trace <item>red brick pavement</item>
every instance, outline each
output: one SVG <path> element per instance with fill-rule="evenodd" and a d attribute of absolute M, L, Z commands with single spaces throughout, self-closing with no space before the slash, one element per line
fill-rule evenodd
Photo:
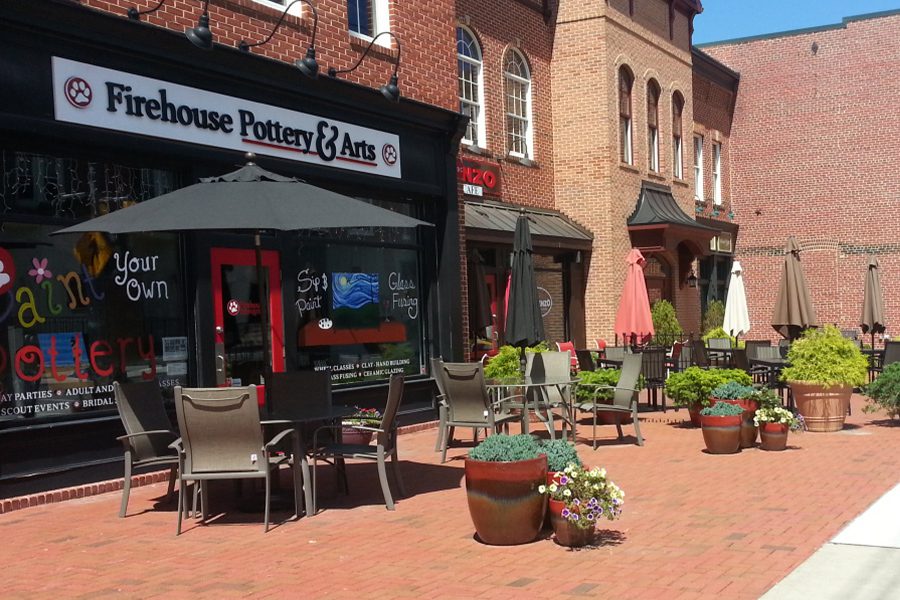
<path fill-rule="evenodd" d="M 410 497 L 399 501 L 395 513 L 384 510 L 372 464 L 349 465 L 351 496 L 334 496 L 331 472 L 320 474 L 322 513 L 262 533 L 261 515 L 232 512 L 206 527 L 190 522 L 184 534 L 176 539 L 173 504 L 163 500 L 164 482 L 133 490 L 128 519 L 117 519 L 118 491 L 0 514 L 0 560 L 6 569 L 1 595 L 12 598 L 183 597 L 253 597 L 404 598 L 602 597 L 607 598 L 756 598 L 793 569 L 897 482 L 896 457 L 900 451 L 900 428 L 887 425 L 882 415 L 863 415 L 860 397 L 854 397 L 854 410 L 843 433 L 790 435 L 791 450 L 774 454 L 752 449 L 724 457 L 705 454 L 700 431 L 682 426 L 687 412 L 643 414 L 644 448 L 616 441 L 614 426 L 602 428 L 603 446 L 595 452 L 581 443 L 578 449 L 587 464 L 604 466 L 627 494 L 624 517 L 606 525 L 601 546 L 579 551 L 567 550 L 546 539 L 518 547 L 489 547 L 476 542 L 466 506 L 462 460 L 466 447 L 453 449 L 445 466 L 433 452 L 434 430 L 401 436 L 402 468 Z"/>

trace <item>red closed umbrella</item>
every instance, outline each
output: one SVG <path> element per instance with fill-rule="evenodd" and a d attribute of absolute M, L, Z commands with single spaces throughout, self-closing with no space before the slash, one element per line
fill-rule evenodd
<path fill-rule="evenodd" d="M 643 270 L 646 261 L 640 251 L 633 248 L 626 257 L 627 271 L 624 287 L 615 320 L 614 333 L 622 336 L 624 340 L 629 341 L 633 339 L 640 343 L 647 341 L 654 333 L 649 300 Z"/>

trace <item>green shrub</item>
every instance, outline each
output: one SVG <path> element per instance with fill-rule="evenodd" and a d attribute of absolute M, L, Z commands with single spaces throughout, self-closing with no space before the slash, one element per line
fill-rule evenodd
<path fill-rule="evenodd" d="M 726 382 L 728 383 L 721 384 L 711 391 L 711 396 L 715 398 L 733 400 L 745 399 L 753 397 L 755 391 L 752 386 L 743 385 L 733 381 Z"/>
<path fill-rule="evenodd" d="M 526 347 L 525 351 L 532 353 L 538 353 L 547 352 L 552 350 L 550 343 L 545 340 L 543 340 L 532 346 Z"/>
<path fill-rule="evenodd" d="M 563 439 L 556 440 L 546 440 L 540 446 L 540 451 L 547 455 L 548 463 L 548 471 L 560 472 L 564 470 L 568 465 L 573 464 L 580 467 L 582 463 L 578 455 L 574 445 Z"/>
<path fill-rule="evenodd" d="M 590 402 L 594 400 L 605 401 L 611 401 L 614 395 L 614 389 L 606 389 L 601 386 L 605 386 L 616 387 L 621 373 L 620 369 L 610 368 L 606 369 L 598 369 L 594 371 L 580 371 L 578 374 L 579 383 L 576 389 L 576 399 L 582 402 Z M 644 386 L 644 377 L 640 374 L 636 387 L 638 391 L 642 390 Z"/>
<path fill-rule="evenodd" d="M 511 462 L 535 459 L 543 452 L 538 442 L 531 435 L 525 434 L 514 435 L 496 434 L 487 437 L 469 453 L 469 458 L 473 460 L 491 462 Z"/>
<path fill-rule="evenodd" d="M 700 414 L 704 416 L 735 416 L 743 414 L 743 408 L 734 404 L 731 404 L 723 402 L 718 402 L 713 406 L 707 406 L 700 411 Z"/>
<path fill-rule="evenodd" d="M 717 328 L 721 328 L 724 322 L 725 310 L 725 303 L 719 300 L 713 300 L 708 305 L 702 320 L 702 331 L 709 332 Z"/>
<path fill-rule="evenodd" d="M 868 361 L 854 342 L 842 336 L 839 330 L 830 324 L 823 328 L 808 329 L 801 338 L 792 343 L 787 355 L 788 366 L 782 369 L 782 381 L 803 381 L 828 387 L 841 385 L 862 386 L 865 382 L 868 369 Z"/>
<path fill-rule="evenodd" d="M 880 409 L 885 410 L 891 419 L 900 416 L 900 363 L 893 363 L 884 368 L 878 378 L 867 386 L 864 391 L 870 402 L 863 408 L 867 412 L 874 412 Z"/>
<path fill-rule="evenodd" d="M 504 345 L 499 348 L 498 354 L 489 359 L 484 369 L 484 376 L 489 379 L 506 380 L 517 378 L 521 373 L 521 361 L 520 352 L 518 348 L 508 345 Z"/>
<path fill-rule="evenodd" d="M 744 385 L 750 385 L 752 381 L 749 375 L 744 371 L 739 369 L 702 369 L 698 367 L 690 367 L 684 371 L 670 374 L 665 385 L 666 394 L 673 399 L 676 406 L 687 406 L 698 404 L 709 407 L 711 392 L 720 385 L 730 382 L 734 382 Z"/>
<path fill-rule="evenodd" d="M 723 327 L 720 326 L 707 331 L 702 337 L 703 341 L 708 343 L 709 339 L 714 338 L 727 338 L 731 340 L 732 347 L 743 348 L 745 347 L 744 340 L 738 340 L 734 337 L 728 334 Z"/>
<path fill-rule="evenodd" d="M 682 335 L 683 330 L 678 321 L 674 307 L 668 300 L 658 300 L 651 305 L 651 315 L 655 333 L 655 337 L 659 340 L 662 345 L 669 345 L 677 338 Z"/>

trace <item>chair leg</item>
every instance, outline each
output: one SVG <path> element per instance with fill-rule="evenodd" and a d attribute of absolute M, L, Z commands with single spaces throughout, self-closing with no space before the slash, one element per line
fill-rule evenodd
<path fill-rule="evenodd" d="M 396 445 L 395 445 L 391 454 L 391 469 L 394 476 L 396 486 L 399 493 L 400 497 L 408 497 L 400 474 L 398 457 Z"/>
<path fill-rule="evenodd" d="M 264 525 L 264 533 L 267 533 L 269 528 L 270 510 L 271 488 L 271 478 L 272 468 L 266 464 L 265 489 Z M 268 463 L 268 452 L 264 458 Z"/>
<path fill-rule="evenodd" d="M 394 511 L 394 504 L 391 493 L 387 477 L 384 452 L 383 447 L 379 446 L 377 460 L 379 477 L 387 510 Z"/>
<path fill-rule="evenodd" d="M 624 438 L 623 431 L 621 425 L 621 414 L 617 412 L 615 414 L 616 422 L 616 426 L 618 434 L 618 437 L 620 440 Z"/>
<path fill-rule="evenodd" d="M 637 441 L 637 446 L 643 446 L 644 442 L 641 434 L 639 424 L 638 413 L 636 403 L 632 409 L 632 415 Z"/>
<path fill-rule="evenodd" d="M 439 415 L 438 436 L 436 440 L 434 451 L 438 453 L 441 449 L 443 441 L 443 436 L 446 435 L 446 408 L 443 406 L 439 406 Z"/>
<path fill-rule="evenodd" d="M 132 466 L 131 453 L 126 450 L 124 460 L 124 471 L 123 490 L 119 515 L 120 518 L 124 518 L 126 514 L 128 501 L 130 495 Z"/>
<path fill-rule="evenodd" d="M 593 405 L 593 419 L 592 438 L 593 450 L 597 450 L 597 438 L 596 434 L 597 418 L 597 407 L 596 402 Z"/>
<path fill-rule="evenodd" d="M 186 492 L 186 484 L 184 479 L 179 479 L 179 490 L 177 512 L 178 513 L 177 522 L 176 535 L 180 535 L 181 531 L 184 508 L 184 496 Z"/>
<path fill-rule="evenodd" d="M 177 475 L 177 466 L 173 465 L 171 469 L 168 483 L 167 494 L 167 499 L 171 498 L 173 494 L 174 490 L 175 482 Z"/>
<path fill-rule="evenodd" d="M 306 512 L 307 516 L 316 515 L 317 509 L 316 502 L 317 504 L 317 485 L 316 481 L 317 475 L 317 457 L 316 450 L 313 448 L 313 454 L 312 475 L 311 479 L 312 483 L 311 495 L 311 505 L 306 505 Z"/>
<path fill-rule="evenodd" d="M 208 520 L 209 514 L 209 502 L 208 485 L 206 480 L 199 481 L 201 498 L 200 500 L 201 514 L 201 520 L 204 524 Z"/>
<path fill-rule="evenodd" d="M 451 439 L 454 428 L 450 426 L 448 433 L 444 436 L 442 444 L 442 448 L 441 463 L 446 462 L 446 454 L 450 439 Z"/>

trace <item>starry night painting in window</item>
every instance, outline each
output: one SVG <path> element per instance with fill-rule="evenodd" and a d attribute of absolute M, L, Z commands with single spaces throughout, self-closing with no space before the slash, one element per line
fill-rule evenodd
<path fill-rule="evenodd" d="M 376 327 L 379 322 L 379 275 L 375 273 L 359 273 L 333 272 L 332 277 L 332 316 L 335 326 L 339 328 L 355 328 Z"/>

